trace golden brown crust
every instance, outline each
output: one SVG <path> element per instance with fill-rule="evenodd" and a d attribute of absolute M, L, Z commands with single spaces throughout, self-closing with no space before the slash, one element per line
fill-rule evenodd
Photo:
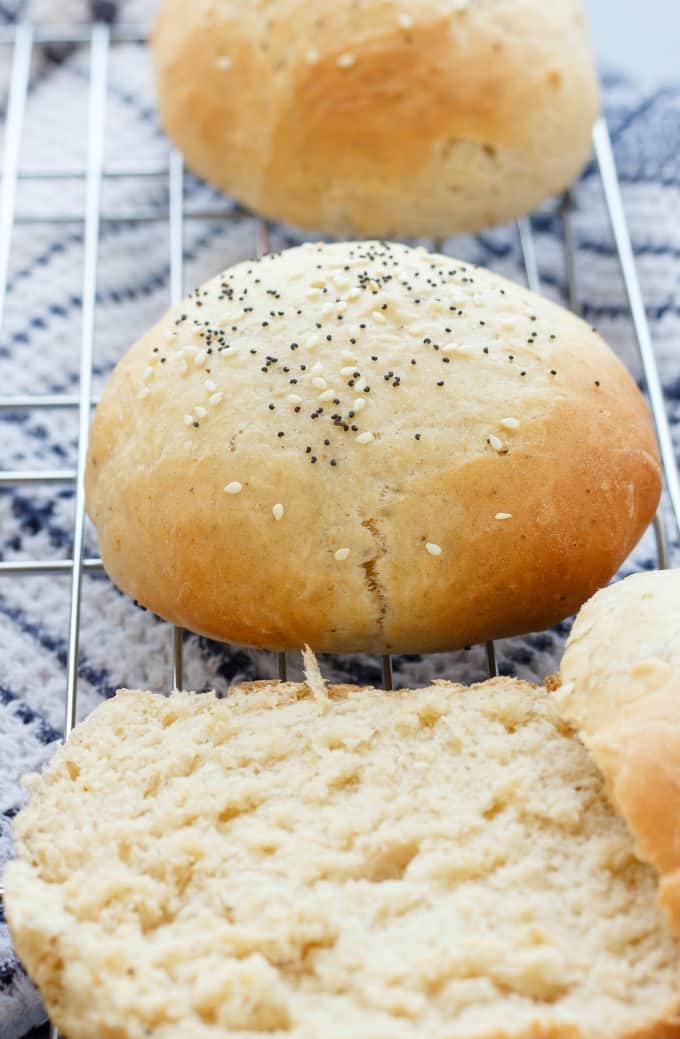
<path fill-rule="evenodd" d="M 664 1012 L 660 1019 L 643 1027 L 634 1029 L 626 1033 L 622 1039 L 676 1039 L 680 1034 L 680 1001 L 669 1006 Z"/>
<path fill-rule="evenodd" d="M 614 573 L 653 516 L 659 493 L 659 464 L 647 406 L 631 378 L 598 336 L 572 315 L 500 278 L 445 258 L 400 247 L 364 244 L 300 248 L 254 265 L 241 265 L 224 276 L 254 309 L 221 299 L 223 276 L 203 288 L 199 301 L 182 304 L 181 350 L 166 340 L 176 314 L 170 314 L 129 351 L 112 376 L 93 423 L 87 475 L 88 505 L 108 573 L 124 591 L 167 619 L 220 640 L 279 649 L 310 647 L 319 651 L 426 652 L 544 628 L 572 612 Z M 194 366 L 192 330 L 199 319 L 228 327 L 229 348 Z M 379 271 L 383 262 L 398 276 L 377 294 L 365 287 L 364 271 Z M 313 282 L 325 279 L 341 300 L 338 315 Z M 270 319 L 271 296 L 275 291 L 283 316 Z M 161 354 L 167 359 L 146 378 L 147 365 Z M 422 283 L 436 272 L 443 282 L 437 289 Z M 282 521 L 271 518 L 276 502 L 286 507 Z M 242 483 L 242 494 L 224 493 L 231 481 Z M 223 396 L 213 409 L 208 383 Z M 335 284 L 338 270 L 348 281 L 340 291 Z"/>
<path fill-rule="evenodd" d="M 640 857 L 655 866 L 661 875 L 659 898 L 673 933 L 680 938 L 680 725 L 678 707 L 680 691 L 680 570 L 636 574 L 597 593 L 582 609 L 574 625 L 561 667 L 562 684 L 556 695 L 565 716 L 578 726 L 585 742 L 606 778 L 612 801 L 634 835 Z"/>
<path fill-rule="evenodd" d="M 259 212 L 307 227 L 380 236 L 393 234 L 436 235 L 479 228 L 515 217 L 570 183 L 586 160 L 597 103 L 597 85 L 577 0 L 556 0 L 548 5 L 531 0 L 476 0 L 468 5 L 429 0 L 419 5 L 339 2 L 321 8 L 296 0 L 281 0 L 268 4 L 266 13 L 227 0 L 187 9 L 183 0 L 166 0 L 158 17 L 153 41 L 158 101 L 164 125 L 195 170 Z"/>

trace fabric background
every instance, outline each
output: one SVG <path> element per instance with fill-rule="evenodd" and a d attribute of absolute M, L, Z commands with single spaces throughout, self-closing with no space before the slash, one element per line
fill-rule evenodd
<path fill-rule="evenodd" d="M 680 224 L 676 217 L 680 200 L 680 87 L 669 86 L 642 93 L 620 77 L 606 79 L 606 105 L 676 442 L 680 439 L 680 360 L 676 343 L 680 329 Z M 11 854 L 11 820 L 24 800 L 19 775 L 40 767 L 53 751 L 62 729 L 69 577 L 4 577 L 0 577 L 0 869 Z M 0 340 L 0 393 L 77 392 L 84 226 L 76 221 L 57 225 L 23 224 L 15 226 L 5 319 Z M 166 690 L 170 680 L 170 628 L 116 592 L 102 574 L 84 576 L 79 709 L 81 718 L 120 685 Z M 126 346 L 158 317 L 168 304 L 168 236 L 165 224 L 103 223 L 101 231 L 95 351 L 95 393 Z M 22 166 L 83 165 L 86 153 L 88 49 L 57 47 L 36 51 L 22 145 Z M 578 288 L 584 311 L 639 377 L 635 346 L 596 170 L 591 164 L 576 188 L 575 226 L 578 243 Z M 167 162 L 168 148 L 155 118 L 147 53 L 142 46 L 116 46 L 111 53 L 106 122 L 106 163 Z M 69 488 L 0 488 L 0 554 L 3 559 L 66 558 L 72 550 L 73 497 Z M 76 464 L 76 412 L 0 412 L 1 468 L 66 467 Z M 256 220 L 242 217 L 228 222 L 187 221 L 185 234 L 186 288 L 254 252 Z M 226 690 L 235 679 L 272 676 L 276 665 L 272 657 L 191 637 L 185 647 L 185 683 L 189 688 Z M 16 961 L 0 914 L 0 1039 L 16 1039 L 45 1017 L 34 992 Z M 554 630 L 498 643 L 501 671 L 540 679 L 555 669 L 569 624 Z M 395 675 L 398 684 L 422 684 L 439 675 L 468 681 L 484 676 L 484 650 L 475 647 L 462 653 L 396 658 Z M 522 281 L 523 273 L 515 228 L 503 228 L 477 236 L 447 241 L 446 250 Z M 558 208 L 551 202 L 532 218 L 545 292 L 564 301 L 565 283 Z M 17 212 L 82 214 L 85 188 L 78 180 L 19 184 Z M 106 180 L 102 208 L 108 213 L 167 204 L 167 177 Z M 0 0 L 0 25 L 26 13 L 41 22 L 87 20 L 92 10 L 83 0 L 36 0 L 32 7 Z M 367 656 L 321 659 L 327 676 L 379 684 L 380 660 Z M 139 0 L 119 4 L 104 0 L 92 5 L 102 17 L 147 22 L 152 4 Z M 186 209 L 226 202 L 190 176 L 186 186 Z M 621 572 L 654 566 L 653 539 L 647 535 Z M 301 237 L 290 229 L 274 228 L 272 247 L 294 244 Z M 0 48 L 0 89 L 6 94 L 10 50 Z M 88 552 L 97 550 L 90 530 Z"/>

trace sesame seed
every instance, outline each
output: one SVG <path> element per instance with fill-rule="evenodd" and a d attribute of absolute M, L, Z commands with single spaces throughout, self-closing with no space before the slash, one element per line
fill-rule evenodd
<path fill-rule="evenodd" d="M 305 58 L 306 62 L 311 65 L 318 63 L 319 59 L 319 52 L 314 48 L 312 48 L 307 51 Z"/>
<path fill-rule="evenodd" d="M 321 393 L 318 397 L 319 401 L 326 402 L 334 399 L 334 389 L 327 389 Z"/>
<path fill-rule="evenodd" d="M 431 543 L 427 542 L 425 546 L 427 552 L 432 556 L 436 557 L 442 555 L 442 550 L 441 546 L 435 543 Z"/>
<path fill-rule="evenodd" d="M 503 418 L 500 423 L 501 427 L 507 430 L 513 430 L 519 428 L 520 424 L 519 420 L 513 417 Z"/>
<path fill-rule="evenodd" d="M 232 481 L 224 487 L 224 491 L 229 494 L 234 495 L 238 494 L 242 491 L 243 487 L 241 482 L 237 481 Z"/>
<path fill-rule="evenodd" d="M 154 369 L 150 366 L 145 369 L 143 376 L 143 381 L 147 381 L 154 376 Z"/>
<path fill-rule="evenodd" d="M 380 311 L 375 311 L 372 313 L 372 317 L 375 322 L 381 324 L 385 324 L 387 320 L 384 314 Z"/>
<path fill-rule="evenodd" d="M 366 444 L 370 443 L 375 440 L 373 433 L 369 431 L 366 431 L 361 433 L 356 437 L 356 441 L 361 444 Z"/>
<path fill-rule="evenodd" d="M 308 349 L 313 349 L 317 347 L 321 344 L 321 337 L 315 334 L 312 334 L 307 337 L 305 345 L 306 345 Z"/>
<path fill-rule="evenodd" d="M 222 71 L 226 71 L 231 69 L 233 64 L 232 58 L 227 55 L 223 55 L 218 57 L 215 63 L 216 67 Z"/>
<path fill-rule="evenodd" d="M 355 389 L 359 392 L 363 391 L 366 387 L 366 383 L 365 378 L 361 377 L 355 381 Z"/>
<path fill-rule="evenodd" d="M 507 520 L 512 518 L 512 514 L 507 513 L 503 512 L 499 512 L 495 514 L 495 520 Z"/>
<path fill-rule="evenodd" d="M 287 398 L 288 401 L 293 404 L 302 404 L 302 399 L 299 395 L 295 394 L 289 394 Z"/>
<path fill-rule="evenodd" d="M 208 412 L 206 408 L 201 406 L 195 406 L 193 410 L 195 417 L 199 418 L 203 418 L 207 416 Z"/>
<path fill-rule="evenodd" d="M 193 416 L 189 415 L 184 415 L 183 419 L 185 426 L 192 426 L 194 421 Z"/>
<path fill-rule="evenodd" d="M 214 393 L 217 389 L 217 385 L 211 380 L 207 380 L 205 384 L 206 389 L 211 393 Z"/>
<path fill-rule="evenodd" d="M 321 376 L 316 376 L 312 378 L 311 382 L 314 387 L 321 390 L 325 390 L 328 385 L 326 379 Z"/>
<path fill-rule="evenodd" d="M 488 443 L 495 451 L 499 452 L 503 450 L 503 442 L 496 436 L 492 434 L 488 438 Z"/>
<path fill-rule="evenodd" d="M 353 411 L 361 411 L 365 407 L 366 403 L 366 398 L 356 398 L 353 403 Z"/>
<path fill-rule="evenodd" d="M 399 25 L 402 29 L 407 30 L 413 28 L 414 22 L 413 18 L 408 14 L 400 14 L 397 20 Z"/>
<path fill-rule="evenodd" d="M 273 506 L 272 511 L 273 516 L 276 521 L 280 521 L 283 517 L 285 512 L 283 504 L 278 503 Z"/>
<path fill-rule="evenodd" d="M 337 66 L 341 68 L 348 68 L 352 67 L 355 63 L 355 56 L 349 53 L 344 53 L 338 57 L 337 62 Z"/>
<path fill-rule="evenodd" d="M 346 547 L 337 550 L 334 554 L 334 559 L 341 562 L 345 560 L 349 557 L 350 553 L 350 549 Z"/>
<path fill-rule="evenodd" d="M 207 360 L 207 355 L 205 350 L 198 350 L 194 356 L 194 364 L 199 367 L 204 366 Z"/>
<path fill-rule="evenodd" d="M 445 345 L 441 348 L 443 353 L 450 355 L 469 356 L 471 352 L 471 348 L 469 346 L 451 343 Z"/>
<path fill-rule="evenodd" d="M 355 369 L 351 366 L 346 366 L 340 369 L 340 374 L 343 376 L 349 376 L 353 375 Z"/>

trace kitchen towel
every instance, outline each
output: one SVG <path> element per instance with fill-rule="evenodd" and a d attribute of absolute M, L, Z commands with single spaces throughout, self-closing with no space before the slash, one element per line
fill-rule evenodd
<path fill-rule="evenodd" d="M 168 145 L 159 128 L 153 104 L 148 51 L 139 44 L 116 44 L 110 51 L 105 126 L 105 163 L 109 173 L 137 171 L 135 176 L 106 176 L 103 184 L 96 308 L 94 378 L 96 394 L 117 358 L 169 303 L 168 178 Z M 82 311 L 84 178 L 47 178 L 20 180 L 3 326 L 0 335 L 0 394 L 77 394 Z M 642 94 L 627 80 L 611 75 L 605 79 L 605 100 L 646 302 L 676 441 L 680 440 L 680 296 L 680 152 L 680 86 L 667 86 Z M 0 870 L 11 854 L 11 821 L 24 799 L 18 777 L 41 766 L 52 753 L 62 731 L 68 630 L 69 576 L 65 573 L 51 576 L 0 576 Z M 170 683 L 170 627 L 119 594 L 101 573 L 84 575 L 79 683 L 79 718 L 121 685 L 167 691 Z M 22 138 L 21 167 L 25 172 L 80 171 L 86 166 L 90 49 L 62 44 L 36 47 Z M 577 289 L 584 316 L 599 329 L 639 378 L 640 367 L 597 170 L 591 163 L 575 189 L 573 222 L 577 244 Z M 74 501 L 69 484 L 0 487 L 0 557 L 5 560 L 65 559 L 71 555 Z M 257 221 L 187 174 L 184 196 L 187 212 L 223 209 L 223 219 L 187 218 L 184 231 L 185 283 L 187 290 L 225 266 L 254 254 Z M 77 457 L 77 416 L 74 407 L 51 410 L 0 411 L 0 468 L 72 469 Z M 226 690 L 236 680 L 274 675 L 274 657 L 191 637 L 185 645 L 185 683 L 188 688 Z M 38 999 L 14 955 L 0 914 L 0 1039 L 16 1039 L 45 1017 Z M 86 21 L 90 15 L 147 25 L 152 5 L 135 0 L 118 6 L 111 0 L 36 0 L 31 9 L 0 0 L 0 25 L 28 15 L 40 23 Z M 501 671 L 541 679 L 557 667 L 568 624 L 553 630 L 497 643 Z M 475 681 L 486 674 L 483 646 L 459 653 L 395 658 L 395 683 L 420 685 L 436 677 Z M 523 269 L 515 226 L 444 242 L 447 251 L 522 281 Z M 559 206 L 553 201 L 534 214 L 532 223 L 544 291 L 564 302 L 566 289 Z M 367 656 L 321 658 L 327 676 L 362 683 L 380 683 L 381 660 Z M 654 540 L 648 533 L 621 573 L 655 566 Z M 302 240 L 293 229 L 272 227 L 272 249 Z M 0 46 L 0 86 L 6 97 L 12 49 Z M 668 535 L 676 541 L 669 511 L 663 511 Z M 97 554 L 91 530 L 86 553 Z M 290 654 L 293 675 L 299 675 L 299 664 Z M 139 219 L 157 213 L 161 220 Z"/>

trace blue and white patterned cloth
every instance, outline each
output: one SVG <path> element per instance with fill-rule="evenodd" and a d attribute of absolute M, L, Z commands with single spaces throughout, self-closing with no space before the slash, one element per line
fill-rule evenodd
<path fill-rule="evenodd" d="M 669 86 L 643 96 L 624 79 L 607 79 L 607 108 L 645 295 L 677 443 L 680 439 L 680 148 L 680 87 Z M 62 728 L 68 613 L 69 578 L 65 576 L 0 578 L 0 869 L 11 853 L 10 822 L 23 801 L 20 774 L 40 767 L 53 752 Z M 5 319 L 0 340 L 0 393 L 77 392 L 81 312 L 83 225 L 75 221 L 53 225 L 19 223 L 15 226 Z M 169 299 L 168 233 L 165 224 L 104 222 L 101 230 L 95 353 L 95 391 L 126 347 L 164 311 Z M 164 690 L 170 684 L 168 627 L 115 591 L 103 575 L 85 575 L 83 590 L 79 717 L 121 685 Z M 85 163 L 88 48 L 58 47 L 36 52 L 22 144 L 22 167 L 77 166 Z M 578 287 L 585 314 L 639 375 L 635 346 L 596 169 L 590 165 L 577 188 L 574 220 L 578 244 Z M 141 46 L 120 45 L 111 52 L 106 124 L 106 163 L 167 164 L 168 148 L 155 119 L 147 52 Z M 0 554 L 3 559 L 67 558 L 72 551 L 73 495 L 67 487 L 23 487 L 0 489 Z M 0 468 L 71 468 L 76 458 L 76 416 L 73 410 L 0 413 Z M 253 254 L 256 222 L 244 217 L 234 221 L 187 221 L 185 234 L 186 284 L 189 288 L 228 264 Z M 248 653 L 192 637 L 185 649 L 185 685 L 224 691 L 234 679 L 272 676 L 275 662 L 267 653 Z M 16 1039 L 44 1017 L 36 995 L 16 961 L 0 914 L 0 1039 Z M 551 631 L 498 644 L 501 671 L 538 679 L 555 669 L 568 624 Z M 484 653 L 479 649 L 433 657 L 410 656 L 394 661 L 397 683 L 418 685 L 440 675 L 468 681 L 484 675 Z M 522 271 L 516 231 L 508 228 L 446 243 L 446 250 L 521 280 Z M 82 179 L 20 183 L 17 213 L 82 214 L 85 199 Z M 564 300 L 565 282 L 558 213 L 555 203 L 545 206 L 533 220 L 544 291 Z M 102 208 L 110 214 L 167 204 L 167 177 L 106 179 Z M 367 656 L 321 660 L 327 675 L 368 683 L 380 682 L 380 661 Z M 36 0 L 33 17 L 63 21 L 87 14 L 78 0 Z M 187 208 L 224 204 L 210 189 L 188 177 L 186 191 Z M 647 535 L 623 570 L 654 566 L 653 539 Z M 273 230 L 273 244 L 278 248 L 300 240 L 294 232 L 280 228 Z M 21 5 L 0 1 L 0 24 L 12 21 Z M 127 21 L 149 12 L 147 4 L 132 0 L 124 12 Z M 9 50 L 0 53 L 0 89 L 7 91 Z M 116 15 L 116 3 L 103 0 L 93 5 L 103 17 Z M 90 531 L 88 553 L 97 551 Z"/>

